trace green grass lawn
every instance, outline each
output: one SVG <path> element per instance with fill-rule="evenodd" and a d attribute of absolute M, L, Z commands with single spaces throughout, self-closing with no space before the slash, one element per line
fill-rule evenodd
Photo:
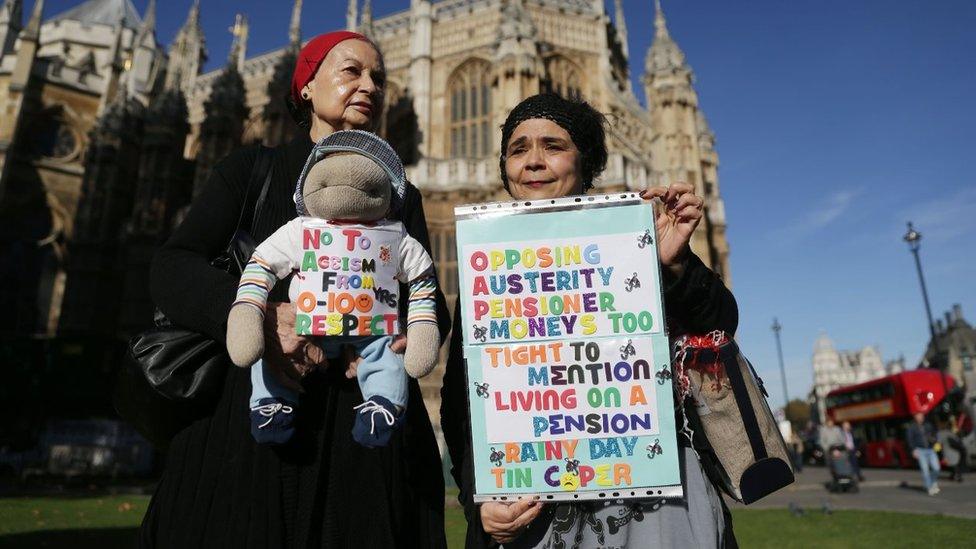
<path fill-rule="evenodd" d="M 976 539 L 976 520 L 936 515 L 927 515 L 872 511 L 836 510 L 830 515 L 811 513 L 795 518 L 786 509 L 752 510 L 733 510 L 733 525 L 739 545 L 746 548 L 799 548 L 816 547 L 843 548 L 852 547 L 891 548 L 956 548 L 973 547 Z"/>
<path fill-rule="evenodd" d="M 65 548 L 78 549 L 90 547 L 119 548 L 135 547 L 136 529 L 140 523 L 148 504 L 149 496 L 72 497 L 0 498 L 0 548 L 11 547 Z"/>
<path fill-rule="evenodd" d="M 769 547 L 782 548 L 815 546 L 819 548 L 866 547 L 937 547 L 941 549 L 956 547 L 972 547 L 976 534 L 976 520 L 939 516 L 881 512 L 839 510 L 830 515 L 811 513 L 801 517 L 793 517 L 785 510 L 735 510 L 733 514 L 737 538 L 743 547 Z M 57 497 L 0 499 L 0 547 L 98 548 L 130 547 L 134 545 L 136 530 L 148 503 L 148 496 L 108 496 L 79 498 Z M 450 505 L 447 509 L 446 528 L 450 547 L 463 547 L 465 523 L 461 509 Z"/>

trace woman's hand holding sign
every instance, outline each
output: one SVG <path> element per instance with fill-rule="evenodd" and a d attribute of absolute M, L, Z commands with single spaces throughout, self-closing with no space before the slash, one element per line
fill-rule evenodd
<path fill-rule="evenodd" d="M 657 211 L 655 223 L 658 237 L 657 249 L 662 266 L 678 278 L 682 274 L 691 236 L 702 219 L 704 200 L 694 193 L 694 187 L 688 183 L 679 182 L 666 187 L 662 186 L 651 187 L 641 192 L 641 196 L 646 200 L 660 199 L 663 207 Z"/>
<path fill-rule="evenodd" d="M 524 532 L 545 506 L 541 502 L 534 500 L 520 500 L 514 503 L 487 502 L 481 505 L 480 513 L 484 531 L 488 534 L 498 543 L 503 544 L 511 542 Z"/>

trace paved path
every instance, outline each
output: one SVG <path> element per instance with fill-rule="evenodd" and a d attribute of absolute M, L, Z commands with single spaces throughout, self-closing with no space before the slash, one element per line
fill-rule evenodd
<path fill-rule="evenodd" d="M 860 492 L 856 494 L 833 494 L 827 491 L 824 484 L 831 477 L 824 467 L 806 467 L 797 477 L 796 483 L 747 507 L 727 499 L 731 508 L 782 508 L 794 503 L 809 512 L 820 511 L 825 503 L 834 509 L 853 509 L 895 511 L 915 513 L 940 514 L 976 519 L 976 473 L 967 474 L 964 483 L 952 482 L 944 475 L 939 482 L 941 492 L 936 496 L 928 496 L 923 488 L 921 473 L 917 470 L 875 469 L 864 469 L 865 482 L 860 483 Z"/>

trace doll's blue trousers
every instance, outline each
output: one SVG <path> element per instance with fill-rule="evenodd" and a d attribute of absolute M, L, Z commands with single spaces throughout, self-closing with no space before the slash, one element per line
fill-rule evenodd
<path fill-rule="evenodd" d="M 330 336 L 316 341 L 324 350 L 329 359 L 339 357 L 343 345 L 351 345 L 362 359 L 357 369 L 357 379 L 365 402 L 375 396 L 382 396 L 393 404 L 406 409 L 408 398 L 408 377 L 404 368 L 403 355 L 394 352 L 389 348 L 394 336 Z M 262 398 L 274 398 L 286 400 L 294 404 L 298 405 L 298 395 L 278 382 L 264 366 L 263 361 L 259 360 L 251 369 L 252 392 L 249 405 L 254 408 Z"/>

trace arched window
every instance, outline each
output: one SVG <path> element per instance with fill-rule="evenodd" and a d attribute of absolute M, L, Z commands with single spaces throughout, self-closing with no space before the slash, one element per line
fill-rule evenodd
<path fill-rule="evenodd" d="M 552 56 L 545 61 L 546 71 L 546 78 L 542 83 L 543 91 L 557 94 L 568 99 L 582 99 L 582 82 L 578 65 L 561 56 Z"/>
<path fill-rule="evenodd" d="M 26 129 L 29 135 L 28 145 L 30 153 L 34 156 L 62 160 L 66 160 L 73 156 L 78 150 L 79 140 L 77 135 L 68 122 L 63 112 L 59 107 L 47 110 L 34 118 L 34 122 Z"/>
<path fill-rule="evenodd" d="M 452 157 L 484 157 L 491 153 L 491 107 L 490 66 L 486 61 L 473 60 L 465 63 L 454 72 L 449 80 L 448 89 L 450 107 L 450 153 Z"/>
<path fill-rule="evenodd" d="M 430 234 L 432 258 L 436 266 L 439 283 L 448 303 L 452 303 L 458 292 L 457 259 L 456 241 L 453 223 L 444 223 L 432 222 L 430 226 Z"/>

